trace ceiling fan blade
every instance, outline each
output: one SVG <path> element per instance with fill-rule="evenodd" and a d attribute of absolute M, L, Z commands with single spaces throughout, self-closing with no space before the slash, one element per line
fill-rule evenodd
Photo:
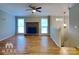
<path fill-rule="evenodd" d="M 35 7 L 31 5 L 28 6 L 32 9 L 35 9 Z"/>
<path fill-rule="evenodd" d="M 35 8 L 37 9 L 41 9 L 43 7 L 37 7 L 39 8 Z"/>
<path fill-rule="evenodd" d="M 36 9 L 36 11 L 41 12 L 41 11 Z"/>

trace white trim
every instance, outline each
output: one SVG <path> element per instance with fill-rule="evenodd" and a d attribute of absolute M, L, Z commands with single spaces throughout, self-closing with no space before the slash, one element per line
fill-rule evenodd
<path fill-rule="evenodd" d="M 62 47 L 57 43 L 56 42 L 52 36 L 50 35 L 51 38 L 60 49 Z"/>
<path fill-rule="evenodd" d="M 1 39 L 0 40 L 1 41 L 11 37 L 15 35 L 10 35 L 8 36 L 7 36 Z"/>

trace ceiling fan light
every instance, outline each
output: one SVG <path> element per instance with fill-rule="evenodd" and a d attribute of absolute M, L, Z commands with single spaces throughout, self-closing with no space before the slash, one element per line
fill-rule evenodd
<path fill-rule="evenodd" d="M 35 11 L 37 10 L 32 10 L 33 13 L 37 12 Z"/>

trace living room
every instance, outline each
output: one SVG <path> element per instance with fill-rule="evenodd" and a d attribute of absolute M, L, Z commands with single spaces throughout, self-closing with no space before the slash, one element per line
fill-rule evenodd
<path fill-rule="evenodd" d="M 11 53 L 10 54 L 66 54 L 63 50 L 64 48 L 64 50 L 68 49 L 72 51 L 67 51 L 69 55 L 70 54 L 74 54 L 73 50 L 76 54 L 76 50 L 77 49 L 73 48 L 73 44 L 71 48 L 70 47 L 66 47 L 64 46 L 68 46 L 66 40 L 64 39 L 68 39 L 64 36 L 67 36 L 69 29 L 70 31 L 69 26 L 69 10 L 73 5 L 74 4 L 64 3 L 54 3 L 56 4 L 52 3 L 51 4 L 47 3 L 46 4 L 42 3 L 41 4 L 39 3 L 26 3 L 28 4 L 24 3 L 9 3 L 11 4 L 6 3 L 2 3 L 1 5 L 0 3 L 0 45 L 2 48 L 0 49 L 2 50 L 6 43 L 12 43 L 14 47 L 14 48 L 16 51 L 16 53 Z M 1 51 L 0 54 L 4 54 L 4 55 L 6 54 L 4 52 Z M 9 54 L 9 53 L 6 53 L 7 54 Z M 64 43 L 66 42 L 66 44 Z M 5 47 L 4 49 L 6 49 Z"/>

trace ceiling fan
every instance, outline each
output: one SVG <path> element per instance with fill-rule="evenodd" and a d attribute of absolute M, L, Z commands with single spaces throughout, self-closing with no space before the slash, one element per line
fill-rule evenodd
<path fill-rule="evenodd" d="M 32 13 L 38 12 L 42 12 L 39 10 L 43 8 L 42 7 L 38 7 L 30 5 L 28 7 L 31 9 L 26 9 L 28 12 L 28 10 L 32 10 Z"/>

